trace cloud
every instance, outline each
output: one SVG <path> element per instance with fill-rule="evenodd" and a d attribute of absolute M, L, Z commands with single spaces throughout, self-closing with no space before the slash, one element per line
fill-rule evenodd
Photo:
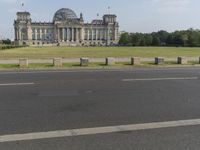
<path fill-rule="evenodd" d="M 188 8 L 188 7 L 192 1 L 193 0 L 152 0 L 158 11 L 162 13 L 172 13 L 177 12 L 175 13 L 180 12 L 178 13 L 182 12 L 185 12 Z"/>

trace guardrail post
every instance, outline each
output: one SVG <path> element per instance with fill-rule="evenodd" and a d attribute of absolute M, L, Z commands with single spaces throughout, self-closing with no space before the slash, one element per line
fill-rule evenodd
<path fill-rule="evenodd" d="M 188 62 L 187 58 L 185 57 L 178 57 L 177 59 L 177 63 L 180 64 L 187 64 Z"/>
<path fill-rule="evenodd" d="M 20 68 L 27 68 L 29 65 L 28 59 L 26 58 L 20 58 L 19 60 L 19 64 Z"/>
<path fill-rule="evenodd" d="M 115 63 L 115 58 L 111 57 L 107 57 L 109 58 L 106 58 L 106 65 L 108 66 L 116 64 Z"/>
<path fill-rule="evenodd" d="M 54 58 L 53 61 L 53 66 L 56 67 L 62 67 L 63 63 L 62 62 L 62 58 Z"/>
<path fill-rule="evenodd" d="M 89 58 L 80 58 L 80 66 L 88 66 L 89 64 Z"/>
<path fill-rule="evenodd" d="M 164 58 L 162 57 L 156 57 L 155 59 L 155 63 L 156 65 L 160 65 L 164 64 Z"/>
<path fill-rule="evenodd" d="M 140 65 L 141 64 L 141 60 L 140 57 L 132 57 L 131 60 L 131 65 Z"/>

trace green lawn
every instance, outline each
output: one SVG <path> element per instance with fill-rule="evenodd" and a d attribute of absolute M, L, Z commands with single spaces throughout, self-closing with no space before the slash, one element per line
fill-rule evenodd
<path fill-rule="evenodd" d="M 155 56 L 170 57 L 184 56 L 193 57 L 199 57 L 200 55 L 200 48 L 178 48 L 172 47 L 174 48 L 158 47 L 27 47 L 25 48 L 20 48 L 4 50 L 0 50 L 0 59 L 15 58 L 51 58 L 55 57 L 72 58 L 88 57 L 93 58 L 115 57 L 133 57 L 131 56 L 140 57 L 157 57 Z"/>

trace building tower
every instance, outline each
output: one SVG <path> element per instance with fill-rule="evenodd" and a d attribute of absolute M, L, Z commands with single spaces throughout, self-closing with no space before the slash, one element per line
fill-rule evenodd
<path fill-rule="evenodd" d="M 17 18 L 14 22 L 15 36 L 15 40 L 16 44 L 21 45 L 29 45 L 28 41 L 31 40 L 32 35 L 31 37 L 32 32 L 31 27 L 31 22 L 30 13 L 28 12 L 18 12 L 17 14 Z"/>
<path fill-rule="evenodd" d="M 116 15 L 108 14 L 106 15 L 104 15 L 103 18 L 103 22 L 106 26 L 105 32 L 106 36 L 106 45 L 112 45 L 113 43 L 117 43 L 119 42 L 119 38 L 118 31 L 119 25 L 116 19 L 117 17 Z"/>

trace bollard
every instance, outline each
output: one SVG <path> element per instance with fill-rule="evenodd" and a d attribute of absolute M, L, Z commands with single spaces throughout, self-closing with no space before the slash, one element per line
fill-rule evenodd
<path fill-rule="evenodd" d="M 156 57 L 155 59 L 155 63 L 156 65 L 160 65 L 164 64 L 164 58 L 162 57 Z"/>
<path fill-rule="evenodd" d="M 177 63 L 180 64 L 187 64 L 188 62 L 186 57 L 178 57 L 177 59 Z"/>
<path fill-rule="evenodd" d="M 116 64 L 115 63 L 115 58 L 111 57 L 107 57 L 109 58 L 106 58 L 106 65 L 108 66 Z"/>
<path fill-rule="evenodd" d="M 132 57 L 131 60 L 131 65 L 140 65 L 141 63 L 140 57 Z"/>
<path fill-rule="evenodd" d="M 62 65 L 62 58 L 55 58 L 54 57 L 53 62 L 54 67 L 62 67 L 63 63 Z"/>
<path fill-rule="evenodd" d="M 88 66 L 89 64 L 89 58 L 80 58 L 80 66 Z"/>
<path fill-rule="evenodd" d="M 29 64 L 28 61 L 28 59 L 26 58 L 20 58 L 19 60 L 19 64 L 20 68 L 27 68 Z"/>

